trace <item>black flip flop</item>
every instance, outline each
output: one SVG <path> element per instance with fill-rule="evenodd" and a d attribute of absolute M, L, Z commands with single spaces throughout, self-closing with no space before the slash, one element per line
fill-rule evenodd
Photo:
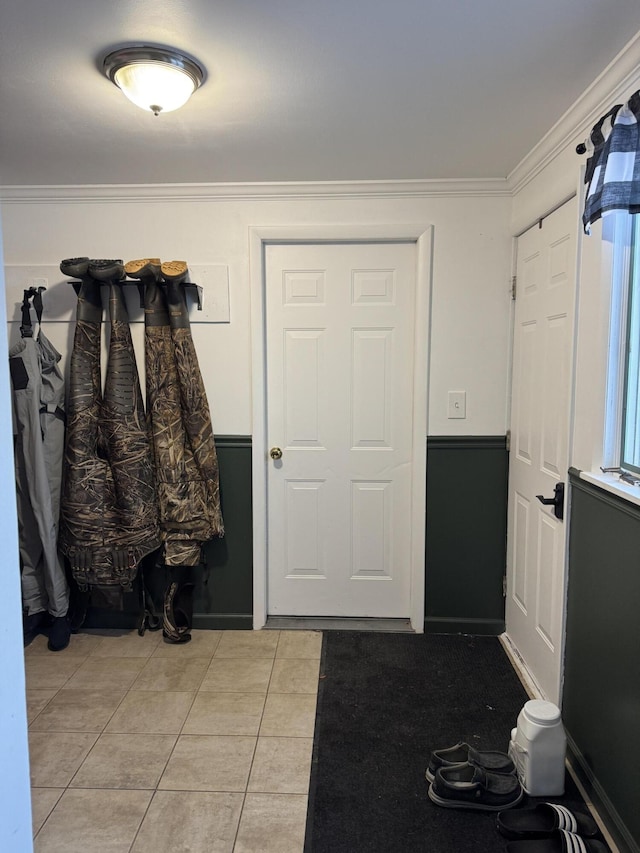
<path fill-rule="evenodd" d="M 574 812 L 562 805 L 551 803 L 541 803 L 531 808 L 519 809 L 498 814 L 497 819 L 497 827 L 500 833 L 508 838 L 525 840 L 530 839 L 540 839 L 550 836 L 557 830 L 563 830 L 579 835 L 584 838 L 592 838 L 597 836 L 599 831 L 596 823 L 590 815 L 580 812 Z"/>
<path fill-rule="evenodd" d="M 564 830 L 558 830 L 552 835 L 543 839 L 514 841 L 507 844 L 507 853 L 610 853 L 609 848 L 602 842 L 590 839 L 584 839 L 580 836 Z"/>

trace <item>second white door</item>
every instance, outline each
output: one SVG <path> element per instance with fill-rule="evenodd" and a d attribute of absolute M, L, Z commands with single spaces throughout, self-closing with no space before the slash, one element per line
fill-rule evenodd
<path fill-rule="evenodd" d="M 411 598 L 411 521 L 414 341 L 416 243 L 359 244 L 303 244 L 269 245 L 265 247 L 266 291 L 267 433 L 272 458 L 268 458 L 268 614 L 298 616 L 409 618 Z"/>
<path fill-rule="evenodd" d="M 566 574 L 566 526 L 550 502 L 557 488 L 567 483 L 573 366 L 573 321 L 575 296 L 577 209 L 574 199 L 544 219 L 541 228 L 534 226 L 518 239 L 512 402 L 507 574 L 506 630 L 541 690 L 550 701 L 559 702 L 561 688 Z"/>

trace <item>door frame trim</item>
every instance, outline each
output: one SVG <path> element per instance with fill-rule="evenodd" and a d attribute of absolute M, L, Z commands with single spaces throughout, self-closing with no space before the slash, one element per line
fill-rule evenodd
<path fill-rule="evenodd" d="M 433 250 L 433 224 L 409 224 L 399 225 L 353 225 L 249 226 L 249 248 L 251 303 L 252 382 L 252 434 L 253 560 L 253 626 L 255 630 L 263 628 L 267 620 L 267 482 L 266 353 L 265 246 L 272 243 L 411 242 L 416 244 L 416 275 L 413 402 L 412 526 L 410 596 L 410 618 L 412 629 L 417 633 L 424 632 L 427 434 L 430 324 Z"/>

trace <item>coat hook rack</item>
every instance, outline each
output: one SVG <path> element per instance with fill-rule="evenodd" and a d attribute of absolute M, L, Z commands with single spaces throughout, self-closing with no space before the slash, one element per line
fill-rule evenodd
<path fill-rule="evenodd" d="M 203 287 L 193 282 L 182 282 L 180 286 L 184 288 L 195 288 L 196 292 L 197 310 L 203 311 L 204 296 Z M 140 307 L 144 310 L 144 283 L 138 280 L 124 279 L 115 283 L 124 286 L 137 286 L 140 297 Z M 77 296 L 81 286 L 81 281 L 72 281 L 68 282 L 73 286 Z M 95 282 L 102 284 L 109 284 L 109 282 Z"/>
<path fill-rule="evenodd" d="M 36 313 L 38 323 L 40 325 L 43 311 L 42 293 L 46 291 L 46 287 L 42 286 L 32 286 L 23 290 L 23 301 L 21 306 L 22 316 L 22 320 L 20 330 L 22 337 L 32 337 L 33 333 L 30 310 L 32 303 Z"/>

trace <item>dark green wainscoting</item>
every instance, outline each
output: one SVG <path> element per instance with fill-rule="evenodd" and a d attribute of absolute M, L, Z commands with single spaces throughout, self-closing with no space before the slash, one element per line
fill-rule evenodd
<path fill-rule="evenodd" d="M 499 635 L 504 629 L 504 603 L 502 585 L 505 568 L 505 552 L 508 456 L 505 437 L 430 437 L 427 441 L 428 454 L 426 540 L 426 632 Z M 193 627 L 251 629 L 253 605 L 251 436 L 216 436 L 219 461 L 222 507 L 225 524 L 225 537 L 205 545 L 206 567 L 197 569 Z M 139 613 L 138 597 L 132 593 L 127 598 L 123 612 L 95 607 L 90 608 L 84 627 L 134 627 Z M 152 579 L 153 598 L 160 606 L 167 581 L 165 575 Z"/>
<path fill-rule="evenodd" d="M 504 610 L 503 581 L 506 563 L 506 538 L 508 455 L 505 436 L 491 437 L 444 437 L 432 436 L 427 439 L 427 496 L 425 604 L 425 631 L 435 633 L 461 633 L 497 635 L 504 631 Z"/>
<path fill-rule="evenodd" d="M 219 464 L 221 501 L 225 528 L 225 537 L 206 543 L 204 550 L 206 565 L 194 571 L 195 586 L 193 627 L 213 629 L 251 629 L 253 616 L 252 493 L 251 436 L 215 436 Z M 139 599 L 136 592 L 125 596 L 125 605 L 122 611 L 90 606 L 84 628 L 132 628 L 138 623 Z M 159 577 L 156 571 L 156 577 L 148 579 L 157 607 L 161 609 L 164 588 L 168 585 L 166 576 Z"/>
<path fill-rule="evenodd" d="M 573 468 L 570 472 L 571 501 L 568 592 L 563 717 L 574 765 L 592 798 L 611 822 L 610 829 L 624 851 L 640 852 L 640 508 L 580 479 Z"/>
<path fill-rule="evenodd" d="M 216 440 L 219 460 L 221 500 L 225 529 L 225 537 L 207 543 L 204 550 L 209 577 L 207 584 L 200 584 L 194 602 L 194 628 L 251 629 L 253 624 L 253 573 L 252 468 L 252 444 L 250 436 L 237 437 L 219 436 Z"/>

